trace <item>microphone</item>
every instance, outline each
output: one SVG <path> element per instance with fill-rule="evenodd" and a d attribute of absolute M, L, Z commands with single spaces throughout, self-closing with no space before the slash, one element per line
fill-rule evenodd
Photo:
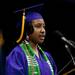
<path fill-rule="evenodd" d="M 61 69 L 58 73 L 58 75 L 60 75 L 61 71 L 62 72 L 72 61 L 74 66 L 75 66 L 75 59 L 74 61 L 75 57 L 73 57 L 73 56 L 68 45 L 66 45 L 68 44 L 73 47 L 74 49 L 75 47 L 75 42 L 71 40 L 66 39 L 66 37 L 64 37 L 64 36 L 60 31 L 56 30 L 55 33 L 59 35 L 63 41 L 67 43 L 67 44 L 65 44 L 65 49 L 66 47 L 67 51 L 69 54 L 71 58 L 71 60 Z"/>
<path fill-rule="evenodd" d="M 62 40 L 74 48 L 75 48 L 75 46 L 72 42 L 67 39 L 66 40 L 66 36 L 65 38 L 62 33 L 60 31 L 56 30 L 55 33 L 56 33 L 60 36 Z"/>

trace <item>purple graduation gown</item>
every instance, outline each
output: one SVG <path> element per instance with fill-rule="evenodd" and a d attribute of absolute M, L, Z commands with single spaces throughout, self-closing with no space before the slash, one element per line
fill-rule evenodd
<path fill-rule="evenodd" d="M 6 60 L 6 75 L 28 75 L 28 67 L 26 57 L 21 47 L 19 45 L 15 47 L 7 57 Z M 41 74 L 39 75 L 51 75 L 51 71 L 49 67 L 49 66 L 44 59 L 40 53 L 40 57 L 39 59 L 36 55 L 35 57 L 38 62 L 40 68 L 40 72 Z M 54 71 L 54 75 L 57 75 L 57 68 L 53 59 L 50 54 L 49 55 L 46 51 L 45 53 L 48 57 L 53 67 Z"/>

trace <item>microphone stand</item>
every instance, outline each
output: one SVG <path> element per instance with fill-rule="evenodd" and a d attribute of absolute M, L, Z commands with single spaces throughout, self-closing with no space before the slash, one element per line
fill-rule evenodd
<path fill-rule="evenodd" d="M 71 63 L 72 61 L 74 66 L 75 66 L 75 59 L 74 61 L 75 57 L 73 57 L 73 56 L 68 45 L 66 44 L 65 43 L 65 47 L 71 58 L 71 59 L 60 71 L 59 70 L 58 75 Z"/>
<path fill-rule="evenodd" d="M 67 50 L 67 51 L 69 54 L 73 62 L 73 63 L 75 67 L 75 63 L 74 58 L 72 54 L 68 45 L 66 43 L 65 47 Z"/>
<path fill-rule="evenodd" d="M 66 42 L 65 47 L 71 58 L 71 59 L 60 71 L 59 70 L 58 75 L 71 63 L 72 61 L 75 67 L 75 60 L 74 62 L 75 56 L 74 58 L 70 50 L 69 46 L 73 47 L 75 50 L 75 42 L 71 40 L 67 40 L 60 31 L 56 30 L 55 32 L 59 35 L 60 35 L 62 40 L 65 42 Z"/>

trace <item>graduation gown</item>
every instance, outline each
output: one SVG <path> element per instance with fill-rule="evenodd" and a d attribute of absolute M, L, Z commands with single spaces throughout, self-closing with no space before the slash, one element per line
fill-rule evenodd
<path fill-rule="evenodd" d="M 20 45 L 16 46 L 6 58 L 6 75 L 28 75 L 28 66 L 26 56 L 21 47 L 19 46 Z M 44 59 L 42 56 L 43 55 L 39 52 L 40 53 L 40 57 L 38 58 L 35 54 L 35 58 L 38 62 L 40 69 L 40 75 L 51 75 L 51 71 L 48 64 Z M 48 54 L 46 51 L 45 53 L 48 57 L 49 61 L 50 61 L 54 71 L 54 75 L 57 75 L 57 68 L 55 63 L 51 55 L 52 54 Z"/>

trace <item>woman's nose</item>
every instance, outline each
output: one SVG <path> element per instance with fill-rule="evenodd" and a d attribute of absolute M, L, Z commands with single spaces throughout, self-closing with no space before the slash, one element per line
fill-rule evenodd
<path fill-rule="evenodd" d="M 41 27 L 41 32 L 44 33 L 45 33 L 45 28 L 43 27 Z"/>

